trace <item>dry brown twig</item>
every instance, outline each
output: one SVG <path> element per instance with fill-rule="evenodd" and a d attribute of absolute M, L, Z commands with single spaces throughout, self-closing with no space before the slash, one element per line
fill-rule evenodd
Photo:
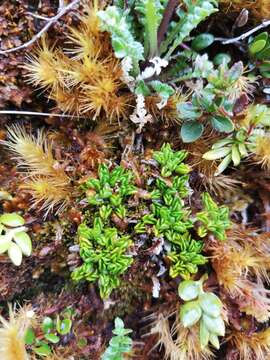
<path fill-rule="evenodd" d="M 17 47 L 5 50 L 0 50 L 0 54 L 5 54 L 17 51 L 26 48 L 36 42 L 43 34 L 47 32 L 52 25 L 52 24 L 56 22 L 65 14 L 81 1 L 82 0 L 73 0 L 70 4 L 64 7 L 63 6 L 63 2 L 59 0 L 59 10 L 57 14 L 51 18 L 46 21 L 48 21 L 46 25 L 30 40 L 23 44 Z"/>

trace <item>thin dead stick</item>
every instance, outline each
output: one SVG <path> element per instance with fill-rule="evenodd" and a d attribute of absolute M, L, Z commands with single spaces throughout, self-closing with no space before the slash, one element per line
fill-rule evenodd
<path fill-rule="evenodd" d="M 17 51 L 25 48 L 31 45 L 35 42 L 50 28 L 53 23 L 57 21 L 67 12 L 71 9 L 82 0 L 74 0 L 68 5 L 59 12 L 53 17 L 49 19 L 47 23 L 32 39 L 25 43 L 17 47 L 10 49 L 0 51 L 0 54 L 5 54 Z"/>
<path fill-rule="evenodd" d="M 47 116 L 59 117 L 72 118 L 80 118 L 82 117 L 69 115 L 64 114 L 46 113 L 40 112 L 22 111 L 4 110 L 0 110 L 0 116 L 1 114 L 6 115 L 22 115 Z"/>
<path fill-rule="evenodd" d="M 31 12 L 27 12 L 27 14 L 35 18 L 47 21 L 49 21 L 53 18 L 49 17 L 45 17 L 37 14 L 35 14 Z"/>
<path fill-rule="evenodd" d="M 179 3 L 179 1 L 177 0 L 169 0 L 165 10 L 164 13 L 161 23 L 158 30 L 158 45 L 160 45 L 164 38 L 169 25 L 171 19 L 175 10 L 175 9 Z"/>
<path fill-rule="evenodd" d="M 270 25 L 270 20 L 269 20 L 261 23 L 261 24 L 247 32 L 237 37 L 230 39 L 215 39 L 216 41 L 221 40 L 223 45 L 225 45 L 233 43 L 238 42 L 248 37 L 259 30 L 264 28 Z"/>

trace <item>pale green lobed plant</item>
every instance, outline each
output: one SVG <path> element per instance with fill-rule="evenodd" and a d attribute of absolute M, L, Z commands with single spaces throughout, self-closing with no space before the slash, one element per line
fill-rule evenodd
<path fill-rule="evenodd" d="M 10 259 L 14 265 L 19 266 L 21 265 L 23 255 L 30 256 L 32 252 L 32 244 L 31 239 L 27 233 L 27 229 L 24 218 L 18 214 L 14 213 L 6 213 L 0 216 L 0 254 L 7 252 Z"/>

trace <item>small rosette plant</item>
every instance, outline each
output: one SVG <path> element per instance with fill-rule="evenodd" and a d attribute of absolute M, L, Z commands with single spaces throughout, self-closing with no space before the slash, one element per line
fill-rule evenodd
<path fill-rule="evenodd" d="M 202 350 L 207 346 L 209 342 L 218 350 L 220 346 L 218 336 L 225 336 L 225 324 L 221 314 L 222 310 L 222 303 L 218 297 L 214 293 L 208 292 L 204 292 L 203 285 L 204 276 L 202 279 L 198 281 L 186 280 L 180 283 L 178 290 L 180 298 L 186 302 L 181 306 L 180 313 L 180 320 L 185 328 L 190 328 L 199 322 L 200 332 L 200 343 Z"/>
<path fill-rule="evenodd" d="M 10 259 L 14 265 L 19 266 L 21 265 L 23 255 L 30 256 L 32 251 L 32 244 L 31 240 L 29 236 L 26 232 L 28 227 L 25 227 L 25 222 L 24 218 L 19 215 L 15 213 L 7 213 L 0 216 L 0 254 L 7 252 Z"/>

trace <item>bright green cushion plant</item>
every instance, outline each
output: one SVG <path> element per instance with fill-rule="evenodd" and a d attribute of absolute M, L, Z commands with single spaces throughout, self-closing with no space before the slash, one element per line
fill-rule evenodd
<path fill-rule="evenodd" d="M 85 183 L 83 187 L 88 196 L 89 209 L 85 216 L 85 222 L 80 225 L 78 231 L 80 250 L 80 254 L 83 261 L 83 265 L 73 271 L 72 278 L 76 281 L 84 279 L 91 282 L 98 280 L 101 298 L 107 298 L 113 290 L 120 285 L 120 277 L 127 269 L 131 264 L 133 260 L 131 255 L 128 255 L 128 250 L 132 244 L 130 237 L 122 234 L 115 226 L 112 220 L 116 217 L 123 220 L 127 212 L 126 202 L 130 196 L 136 192 L 136 189 L 132 182 L 132 173 L 117 165 L 111 172 L 106 165 L 102 164 L 99 168 L 98 175 L 98 179 L 91 178 Z"/>
<path fill-rule="evenodd" d="M 17 266 L 21 265 L 23 255 L 30 256 L 32 251 L 32 243 L 30 238 L 28 234 L 26 233 L 27 229 L 24 218 L 18 214 L 14 213 L 7 213 L 0 216 L 0 254 L 7 252 L 9 257 L 13 264 Z"/>
<path fill-rule="evenodd" d="M 121 277 L 132 263 L 133 258 L 129 251 L 134 242 L 141 241 L 141 235 L 145 237 L 143 246 L 150 247 L 159 242 L 161 247 L 156 255 L 162 257 L 166 256 L 170 263 L 170 268 L 169 272 L 171 277 L 181 276 L 185 279 L 189 279 L 191 274 L 197 274 L 199 264 L 203 265 L 208 261 L 202 253 L 204 244 L 202 238 L 211 234 L 219 240 L 226 240 L 226 230 L 230 225 L 228 209 L 223 206 L 219 207 L 207 193 L 202 195 L 203 211 L 193 215 L 186 203 L 191 191 L 188 184 L 190 168 L 184 161 L 188 154 L 184 151 L 174 151 L 169 144 L 164 144 L 160 151 L 153 152 L 153 160 L 146 164 L 142 175 L 142 183 L 145 184 L 142 189 L 135 187 L 132 173 L 117 165 L 112 171 L 104 164 L 99 167 L 98 178 L 90 178 L 83 186 L 88 202 L 84 215 L 84 222 L 78 227 L 78 234 L 80 249 L 80 255 L 83 261 L 82 265 L 73 271 L 72 277 L 75 281 L 86 280 L 92 282 L 98 281 L 101 297 L 106 298 L 111 294 L 112 290 L 120 286 Z"/>

